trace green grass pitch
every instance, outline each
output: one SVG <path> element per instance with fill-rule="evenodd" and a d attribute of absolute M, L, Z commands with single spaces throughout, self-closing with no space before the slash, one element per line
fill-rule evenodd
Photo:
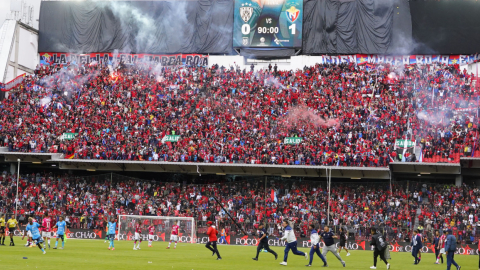
<path fill-rule="evenodd" d="M 0 246 L 0 269 L 50 269 L 71 270 L 76 269 L 87 270 L 126 269 L 130 270 L 167 269 L 230 269 L 306 269 L 305 265 L 309 262 L 303 257 L 289 253 L 288 266 L 279 265 L 283 257 L 283 247 L 271 247 L 280 255 L 276 261 L 272 254 L 260 252 L 259 261 L 251 260 L 255 255 L 256 247 L 219 245 L 219 251 L 224 260 L 218 261 L 204 245 L 179 243 L 176 249 L 166 249 L 167 243 L 163 242 L 154 242 L 153 247 L 149 248 L 146 241 L 142 242 L 141 250 L 133 251 L 133 241 L 115 241 L 115 251 L 108 250 L 108 244 L 101 240 L 84 240 L 68 239 L 64 250 L 47 249 L 45 256 L 37 247 L 29 248 L 24 247 L 25 241 L 21 241 L 21 237 L 15 237 L 16 246 L 12 247 L 8 246 L 9 238 L 5 242 L 6 246 Z M 314 259 L 312 268 L 325 269 L 361 269 L 368 270 L 373 264 L 373 251 L 352 251 L 349 257 L 342 251 L 341 256 L 346 262 L 346 268 L 343 268 L 339 261 L 330 253 L 327 257 L 329 268 L 321 268 L 322 262 L 317 256 Z M 412 265 L 413 259 L 409 253 L 391 253 L 392 257 L 390 261 L 391 269 L 396 270 L 404 269 L 413 270 L 446 270 L 446 263 L 439 265 L 434 265 L 434 254 L 423 254 L 422 261 L 419 265 Z M 478 256 L 468 255 L 458 255 L 454 259 L 462 266 L 462 270 L 478 270 Z M 385 263 L 379 261 L 376 269 L 386 269 Z M 308 248 L 300 248 L 305 252 L 309 252 Z M 55 241 L 51 239 L 52 249 Z"/>

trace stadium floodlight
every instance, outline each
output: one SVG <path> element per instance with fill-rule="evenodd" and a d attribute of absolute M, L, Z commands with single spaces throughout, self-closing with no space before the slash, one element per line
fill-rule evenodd
<path fill-rule="evenodd" d="M 171 234 L 172 227 L 177 220 L 177 225 L 180 227 L 179 232 L 179 242 L 188 243 L 196 243 L 196 225 L 194 217 L 178 217 L 156 216 L 126 215 L 118 215 L 118 221 L 119 227 L 117 236 L 119 240 L 132 240 L 132 238 L 135 234 L 135 225 L 139 222 L 141 225 L 141 231 L 140 236 L 143 241 L 147 241 L 149 237 L 148 227 L 153 225 L 155 229 L 154 234 L 153 241 L 169 241 Z"/>

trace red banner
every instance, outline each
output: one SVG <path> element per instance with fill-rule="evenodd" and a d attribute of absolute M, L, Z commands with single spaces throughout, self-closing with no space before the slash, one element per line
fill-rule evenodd
<path fill-rule="evenodd" d="M 126 64 L 129 65 L 141 62 L 156 63 L 160 64 L 162 66 L 208 66 L 208 55 L 194 54 L 180 54 L 168 55 L 146 54 L 113 53 L 94 53 L 84 54 L 66 53 L 44 52 L 40 54 L 40 64 L 46 65 L 59 64 L 67 64 L 67 63 L 80 65 L 87 64 L 94 62 L 99 62 L 108 63 L 112 61 L 121 61 Z"/>
<path fill-rule="evenodd" d="M 23 80 L 25 76 L 25 74 L 23 74 L 16 77 L 16 78 L 11 81 L 7 83 L 3 84 L 0 83 L 0 90 L 5 92 L 8 91 L 9 91 L 16 87 L 23 82 Z"/>

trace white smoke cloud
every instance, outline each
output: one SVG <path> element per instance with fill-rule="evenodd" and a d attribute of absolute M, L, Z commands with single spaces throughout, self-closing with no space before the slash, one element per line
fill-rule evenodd
<path fill-rule="evenodd" d="M 49 104 L 51 101 L 52 100 L 51 97 L 47 97 L 40 99 L 40 105 L 43 106 Z"/>
<path fill-rule="evenodd" d="M 164 8 L 160 12 L 160 14 L 153 14 L 146 10 L 143 10 L 133 5 L 122 2 L 111 1 L 106 3 L 106 7 L 112 10 L 113 13 L 121 24 L 121 28 L 125 35 L 127 35 L 133 40 L 133 44 L 129 44 L 119 50 L 123 52 L 131 52 L 140 53 L 153 51 L 152 48 L 158 47 L 160 42 L 166 44 L 167 39 L 173 39 L 177 41 L 173 44 L 183 44 L 188 43 L 187 37 L 193 37 L 194 27 L 187 17 L 188 1 L 169 1 L 155 2 L 158 4 L 162 4 Z M 164 37 L 159 41 L 158 37 Z M 180 48 L 168 48 L 174 50 Z"/>

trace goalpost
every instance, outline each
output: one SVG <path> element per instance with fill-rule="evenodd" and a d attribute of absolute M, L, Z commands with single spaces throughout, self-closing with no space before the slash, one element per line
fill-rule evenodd
<path fill-rule="evenodd" d="M 135 234 L 135 225 L 140 222 L 141 228 L 141 232 L 140 236 L 143 241 L 147 241 L 149 233 L 148 229 L 152 224 L 155 228 L 154 235 L 154 241 L 169 241 L 172 227 L 176 220 L 179 227 L 179 242 L 190 243 L 196 243 L 196 225 L 194 217 L 178 217 L 156 216 L 126 215 L 118 215 L 118 234 L 117 236 L 119 240 L 132 240 L 132 238 Z"/>

